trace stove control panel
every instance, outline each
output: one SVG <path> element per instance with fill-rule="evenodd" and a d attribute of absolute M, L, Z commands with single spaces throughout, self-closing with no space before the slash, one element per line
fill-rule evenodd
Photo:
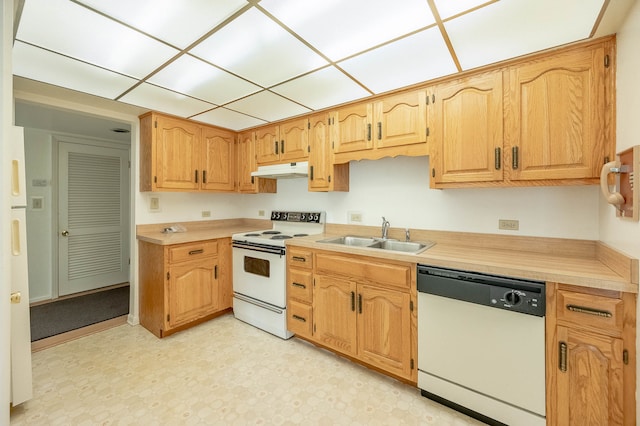
<path fill-rule="evenodd" d="M 294 212 L 272 211 L 271 214 L 271 220 L 274 221 L 295 222 L 302 223 L 310 223 L 325 224 L 325 212 Z"/>

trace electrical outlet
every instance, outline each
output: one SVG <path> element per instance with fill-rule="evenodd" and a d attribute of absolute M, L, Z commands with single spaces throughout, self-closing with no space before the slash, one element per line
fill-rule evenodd
<path fill-rule="evenodd" d="M 151 197 L 150 200 L 150 205 L 149 209 L 152 211 L 160 211 L 160 207 L 159 198 L 157 197 Z"/>
<path fill-rule="evenodd" d="M 259 210 L 258 212 L 258 216 L 263 217 L 265 216 L 265 211 L 263 210 Z"/>
<path fill-rule="evenodd" d="M 519 230 L 519 221 L 517 220 L 509 220 L 499 219 L 499 229 L 502 230 L 516 231 Z"/>
<path fill-rule="evenodd" d="M 209 210 L 203 210 L 202 213 L 202 217 L 211 217 L 211 211 Z"/>
<path fill-rule="evenodd" d="M 348 222 L 351 223 L 361 223 L 362 221 L 362 213 L 360 212 L 349 212 L 348 215 Z"/>

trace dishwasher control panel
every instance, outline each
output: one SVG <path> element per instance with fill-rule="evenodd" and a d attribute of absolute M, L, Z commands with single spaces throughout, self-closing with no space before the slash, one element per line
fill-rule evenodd
<path fill-rule="evenodd" d="M 491 305 L 505 309 L 514 310 L 525 313 L 535 313 L 540 307 L 544 307 L 544 303 L 541 301 L 541 297 L 544 293 L 541 294 L 540 291 L 530 290 L 510 289 L 502 287 L 498 287 L 492 286 L 490 290 Z"/>

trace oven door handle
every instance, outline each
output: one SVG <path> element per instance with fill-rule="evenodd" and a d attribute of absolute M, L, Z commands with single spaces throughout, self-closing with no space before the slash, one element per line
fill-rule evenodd
<path fill-rule="evenodd" d="M 232 241 L 232 247 L 247 250 L 267 253 L 281 255 L 285 255 L 285 248 L 281 247 L 253 244 L 249 244 L 237 241 Z"/>
<path fill-rule="evenodd" d="M 243 295 L 239 293 L 234 293 L 235 298 L 245 302 L 265 309 L 274 312 L 281 315 L 284 311 L 274 306 L 247 296 Z"/>

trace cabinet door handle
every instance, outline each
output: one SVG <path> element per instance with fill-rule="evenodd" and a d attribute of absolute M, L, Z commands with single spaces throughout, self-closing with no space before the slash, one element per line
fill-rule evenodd
<path fill-rule="evenodd" d="M 204 249 L 196 249 L 198 250 L 193 250 L 189 251 L 189 255 L 193 255 L 200 254 L 204 252 Z"/>
<path fill-rule="evenodd" d="M 381 140 L 382 138 L 382 123 L 380 122 L 377 123 L 378 136 L 378 140 Z"/>
<path fill-rule="evenodd" d="M 305 322 L 306 322 L 306 319 L 297 315 L 293 314 L 295 315 L 292 315 L 292 318 L 298 321 Z"/>
<path fill-rule="evenodd" d="M 198 170 L 195 170 L 195 183 L 198 183 Z"/>
<path fill-rule="evenodd" d="M 372 127 L 371 123 L 368 123 L 367 126 L 367 141 L 371 141 L 372 133 Z"/>
<path fill-rule="evenodd" d="M 362 296 L 360 293 L 358 296 L 358 309 L 360 314 L 362 314 L 363 309 L 362 306 Z"/>
<path fill-rule="evenodd" d="M 292 286 L 304 289 L 308 288 L 306 286 L 306 285 L 300 283 L 294 282 L 292 282 Z"/>
<path fill-rule="evenodd" d="M 314 179 L 314 166 L 310 166 L 310 180 L 313 181 Z"/>
<path fill-rule="evenodd" d="M 281 140 L 280 145 L 280 153 L 283 154 L 285 153 L 285 141 L 283 140 Z"/>
<path fill-rule="evenodd" d="M 306 258 L 298 256 L 292 256 L 292 260 L 300 262 L 306 262 Z"/>
<path fill-rule="evenodd" d="M 278 155 L 279 155 L 279 145 L 277 139 L 275 142 L 275 154 Z"/>
<path fill-rule="evenodd" d="M 218 280 L 218 267 L 216 264 L 214 267 L 214 279 Z"/>
<path fill-rule="evenodd" d="M 351 310 L 354 311 L 355 311 L 355 292 L 351 291 Z"/>
<path fill-rule="evenodd" d="M 202 183 L 206 184 L 207 183 L 206 174 L 206 170 L 203 170 L 202 173 Z"/>
<path fill-rule="evenodd" d="M 564 342 L 560 342 L 559 345 L 559 368 L 561 372 L 566 372 L 567 370 L 567 344 Z"/>
<path fill-rule="evenodd" d="M 518 170 L 519 163 L 519 159 L 518 154 L 519 156 L 519 150 L 517 146 L 513 146 L 515 147 L 512 147 L 512 169 L 516 170 L 517 168 Z"/>
<path fill-rule="evenodd" d="M 495 158 L 495 168 L 496 170 L 500 170 L 501 166 L 501 149 L 502 148 L 498 147 L 496 148 L 495 149 L 495 154 L 494 152 Z"/>
<path fill-rule="evenodd" d="M 575 305 L 568 304 L 566 306 L 567 310 L 574 312 L 580 313 L 597 316 L 601 317 L 610 318 L 612 317 L 612 313 L 608 311 L 602 310 L 586 307 Z"/>

